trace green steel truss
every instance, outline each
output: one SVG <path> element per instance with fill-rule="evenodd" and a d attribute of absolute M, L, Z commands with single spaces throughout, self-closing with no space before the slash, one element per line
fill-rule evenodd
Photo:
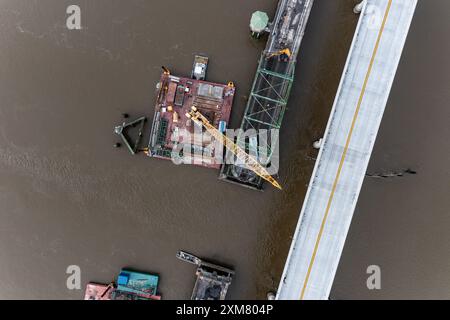
<path fill-rule="evenodd" d="M 286 108 L 291 89 L 294 79 L 295 63 L 285 63 L 275 62 L 267 59 L 264 53 L 260 61 L 242 123 L 241 127 L 244 131 L 250 129 L 280 129 Z"/>
<path fill-rule="evenodd" d="M 267 54 L 265 51 L 261 56 L 241 126 L 243 132 L 253 129 L 257 131 L 264 130 L 280 129 L 286 109 L 294 79 L 296 61 L 281 61 L 279 57 L 267 58 Z M 246 170 L 232 165 L 223 165 L 220 178 L 234 181 L 257 189 L 261 189 L 263 184 L 262 180 Z M 237 137 L 237 143 L 242 146 L 245 146 L 247 152 L 252 152 L 255 147 L 250 144 L 246 135 L 242 137 Z M 278 137 L 269 142 L 268 149 L 269 161 L 272 155 L 272 151 L 278 143 Z"/>

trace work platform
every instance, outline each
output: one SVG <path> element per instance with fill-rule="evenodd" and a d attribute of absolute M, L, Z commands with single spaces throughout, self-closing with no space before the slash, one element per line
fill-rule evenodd
<path fill-rule="evenodd" d="M 282 300 L 313 299 L 328 299 L 363 182 L 374 145 L 415 9 L 418 0 L 367 0 L 362 8 L 361 15 L 321 147 L 305 199 L 276 298 Z"/>
<path fill-rule="evenodd" d="M 203 81 L 191 78 L 178 77 L 170 74 L 168 70 L 163 73 L 157 86 L 157 98 L 148 149 L 148 156 L 168 160 L 180 159 L 183 164 L 192 164 L 220 170 L 223 157 L 223 150 L 215 150 L 214 139 L 206 132 L 202 133 L 201 128 L 199 134 L 195 135 L 195 125 L 186 115 L 194 105 L 205 115 L 213 126 L 224 132 L 229 122 L 235 93 L 235 87 L 231 82 L 227 85 Z M 194 65 L 192 76 L 203 80 L 206 74 L 207 58 L 197 56 Z"/>
<path fill-rule="evenodd" d="M 296 60 L 314 0 L 281 0 L 278 5 L 276 16 L 270 28 L 270 35 L 265 49 L 260 58 L 258 67 L 241 126 L 242 132 L 248 132 L 252 130 L 259 133 L 266 129 L 270 135 L 272 129 L 279 130 L 285 113 L 291 89 L 294 79 Z M 278 146 L 278 132 L 276 132 L 267 143 L 260 141 L 258 135 L 251 136 L 244 134 L 237 137 L 237 143 L 253 156 L 260 157 L 261 165 L 270 166 L 273 159 L 274 151 Z M 222 167 L 219 179 L 240 184 L 255 189 L 262 189 L 264 180 L 243 166 L 232 164 L 227 164 Z M 291 55 L 288 59 L 283 59 L 276 53 L 288 49 Z M 263 150 L 267 154 L 262 154 Z"/>

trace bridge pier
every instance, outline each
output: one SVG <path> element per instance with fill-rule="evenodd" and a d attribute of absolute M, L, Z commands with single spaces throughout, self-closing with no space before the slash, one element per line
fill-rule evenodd
<path fill-rule="evenodd" d="M 318 150 L 321 149 L 323 142 L 323 138 L 320 139 L 313 143 L 313 145 L 314 149 Z"/>
<path fill-rule="evenodd" d="M 361 13 L 363 8 L 366 1 L 367 0 L 364 0 L 362 1 L 354 7 L 353 11 L 355 14 L 359 14 Z"/>

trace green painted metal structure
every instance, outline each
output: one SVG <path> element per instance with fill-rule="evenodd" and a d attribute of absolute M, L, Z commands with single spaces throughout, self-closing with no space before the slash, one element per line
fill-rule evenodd
<path fill-rule="evenodd" d="M 241 126 L 241 133 L 237 138 L 237 143 L 252 155 L 258 157 L 261 164 L 268 166 L 273 162 L 275 154 L 274 152 L 278 146 L 278 131 L 281 127 L 286 110 L 294 78 L 298 53 L 313 3 L 313 0 L 298 1 L 294 0 L 280 0 L 274 22 L 271 26 L 271 30 L 267 45 L 260 58 L 257 70 Z M 221 170 L 219 179 L 259 190 L 263 189 L 263 179 L 244 167 L 237 164 L 224 164 Z M 278 53 L 286 49 L 290 50 L 291 54 L 287 59 Z M 262 142 L 260 132 L 267 132 L 270 137 L 267 141 Z M 231 156 L 227 154 L 226 159 L 228 163 Z M 275 135 L 269 134 L 275 130 Z"/>
<path fill-rule="evenodd" d="M 278 57 L 269 57 L 266 51 L 261 56 L 241 126 L 240 128 L 244 134 L 237 137 L 237 144 L 245 148 L 249 153 L 260 157 L 260 162 L 266 166 L 272 158 L 272 154 L 278 143 L 278 139 L 273 137 L 267 145 L 261 146 L 259 142 L 256 146 L 250 142 L 252 138 L 257 140 L 259 136 L 254 134 L 267 130 L 269 136 L 272 130 L 277 130 L 281 129 L 282 123 L 286 110 L 291 90 L 294 80 L 296 61 L 294 60 L 286 62 L 280 61 Z M 222 168 L 221 173 L 219 178 L 232 182 L 238 183 L 251 188 L 261 190 L 263 185 L 263 180 L 248 170 L 238 166 L 225 164 Z M 262 161 L 263 157 L 266 161 Z"/>

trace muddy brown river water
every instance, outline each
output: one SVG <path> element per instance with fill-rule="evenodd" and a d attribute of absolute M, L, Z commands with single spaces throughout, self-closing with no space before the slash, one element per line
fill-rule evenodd
<path fill-rule="evenodd" d="M 316 156 L 311 144 L 323 134 L 357 21 L 352 11 L 355 0 L 316 0 L 300 53 L 296 80 L 280 138 L 282 193 L 270 188 L 261 193 L 217 181 L 217 172 L 203 168 L 174 165 L 170 162 L 129 155 L 125 149 L 114 149 L 113 127 L 122 121 L 121 112 L 128 112 L 132 116 L 153 115 L 154 90 L 162 65 L 168 66 L 175 74 L 190 75 L 194 53 L 205 53 L 211 58 L 208 80 L 219 82 L 235 81 L 238 89 L 232 115 L 231 128 L 239 126 L 263 42 L 254 42 L 249 37 L 248 23 L 252 11 L 263 10 L 273 16 L 277 2 L 273 0 L 192 0 L 188 1 L 112 0 L 1 0 L 0 5 L 0 271 L 2 275 L 0 299 L 81 299 L 84 291 L 66 289 L 66 268 L 70 265 L 80 265 L 83 286 L 89 281 L 110 282 L 123 266 L 161 274 L 160 291 L 165 299 L 184 299 L 189 297 L 194 283 L 194 267 L 176 260 L 175 253 L 182 249 L 236 268 L 236 276 L 229 292 L 229 299 L 264 299 L 267 291 L 276 289 Z M 366 179 L 332 292 L 332 299 L 450 298 L 450 218 L 449 125 L 450 73 L 449 62 L 450 1 L 445 0 L 420 0 L 369 169 L 378 172 L 411 168 L 419 174 L 396 179 Z M 78 4 L 82 11 L 82 30 L 67 31 L 65 10 L 69 4 Z M 379 265 L 382 270 L 382 291 L 369 291 L 366 286 L 368 265 Z"/>

